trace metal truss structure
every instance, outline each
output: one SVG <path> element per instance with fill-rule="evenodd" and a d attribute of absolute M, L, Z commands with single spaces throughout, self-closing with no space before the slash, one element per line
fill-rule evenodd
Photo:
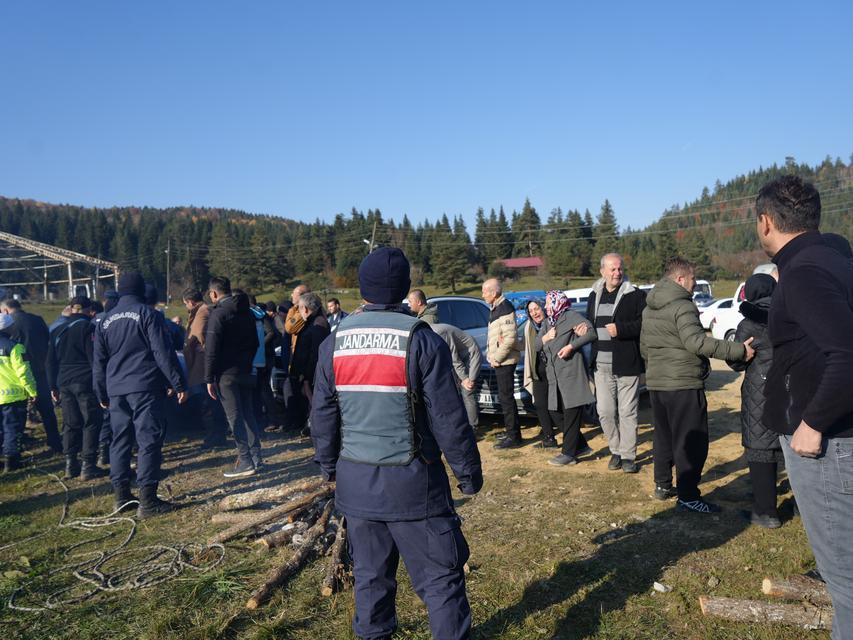
<path fill-rule="evenodd" d="M 75 286 L 84 285 L 94 296 L 99 282 L 106 279 L 114 278 L 117 287 L 119 275 L 119 265 L 115 263 L 26 238 L 9 233 L 0 231 L 0 287 L 42 287 L 44 300 L 48 299 L 51 285 L 67 285 L 69 299 L 75 295 Z M 61 275 L 56 273 L 59 268 Z"/>

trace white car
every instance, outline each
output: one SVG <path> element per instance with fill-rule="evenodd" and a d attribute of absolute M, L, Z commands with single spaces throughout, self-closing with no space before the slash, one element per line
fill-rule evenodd
<path fill-rule="evenodd" d="M 700 319 L 703 329 L 709 330 L 711 328 L 711 324 L 716 315 L 717 311 L 721 311 L 727 309 L 732 309 L 732 298 L 726 298 L 724 299 L 716 300 L 706 306 L 700 308 Z"/>
<path fill-rule="evenodd" d="M 734 296 L 730 299 L 732 305 L 727 309 L 719 310 L 714 316 L 710 323 L 710 328 L 713 338 L 722 339 L 733 341 L 738 324 L 745 318 L 740 312 L 739 308 L 744 299 L 744 291 L 745 283 L 740 283 Z"/>

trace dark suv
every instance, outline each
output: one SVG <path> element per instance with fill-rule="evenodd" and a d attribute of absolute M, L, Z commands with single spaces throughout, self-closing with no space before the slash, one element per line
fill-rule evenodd
<path fill-rule="evenodd" d="M 486 360 L 486 348 L 490 308 L 485 302 L 477 298 L 460 296 L 429 297 L 428 302 L 436 304 L 440 322 L 455 326 L 472 336 L 480 347 L 483 358 L 483 363 L 477 383 L 477 396 L 480 412 L 491 414 L 501 414 L 495 371 Z M 516 366 L 514 393 L 519 413 L 523 415 L 535 415 L 531 394 L 523 386 L 523 361 Z"/>

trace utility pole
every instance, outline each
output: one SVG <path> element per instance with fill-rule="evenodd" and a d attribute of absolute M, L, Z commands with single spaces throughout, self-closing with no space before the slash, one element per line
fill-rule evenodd
<path fill-rule="evenodd" d="M 170 301 L 170 268 L 171 242 L 170 238 L 167 239 L 166 260 L 166 308 L 168 308 Z"/>

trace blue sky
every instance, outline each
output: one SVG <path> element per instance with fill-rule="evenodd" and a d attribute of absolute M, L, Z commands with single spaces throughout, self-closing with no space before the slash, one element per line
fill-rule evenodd
<path fill-rule="evenodd" d="M 414 220 L 462 213 L 471 224 L 477 206 L 519 208 L 528 196 L 544 218 L 552 207 L 598 210 L 605 197 L 611 200 L 621 226 L 642 226 L 654 220 L 666 206 L 697 197 L 703 186 L 791 157 L 810 163 L 853 153 L 853 54 L 853 3 L 721 2 L 712 3 L 434 2 L 32 2 L 0 4 L 0 83 L 0 195 L 85 205 L 223 206 L 305 220 L 331 220 L 337 212 L 377 207 L 398 221 L 405 212 Z"/>

